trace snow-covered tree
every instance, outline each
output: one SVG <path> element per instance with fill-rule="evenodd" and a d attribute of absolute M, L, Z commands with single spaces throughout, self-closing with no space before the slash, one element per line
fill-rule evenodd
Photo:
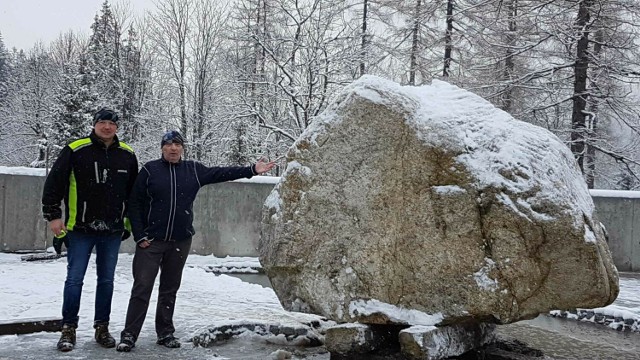
<path fill-rule="evenodd" d="M 72 32 L 68 32 L 57 39 L 52 46 L 52 54 L 58 73 L 57 88 L 55 94 L 56 102 L 52 109 L 55 116 L 49 127 L 51 133 L 49 137 L 55 146 L 61 146 L 74 139 L 88 135 L 91 128 L 93 115 L 99 106 L 99 100 L 92 91 L 91 84 L 92 76 L 88 68 L 89 58 L 86 41 L 82 39 Z"/>
<path fill-rule="evenodd" d="M 6 98 L 8 93 L 9 80 L 10 76 L 9 61 L 9 53 L 6 47 L 5 47 L 1 31 L 0 33 L 0 103 L 1 105 Z"/>

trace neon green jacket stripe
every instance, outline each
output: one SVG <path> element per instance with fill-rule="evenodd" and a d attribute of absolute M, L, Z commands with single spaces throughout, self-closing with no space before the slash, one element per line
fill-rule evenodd
<path fill-rule="evenodd" d="M 69 144 L 69 147 L 74 151 L 75 151 L 83 147 L 91 144 L 92 142 L 90 138 L 84 138 L 77 140 Z"/>
<path fill-rule="evenodd" d="M 132 153 L 135 153 L 133 149 L 128 145 L 125 143 L 121 141 L 119 141 L 119 147 L 124 149 Z"/>
<path fill-rule="evenodd" d="M 124 224 L 125 230 L 129 231 L 131 233 L 132 230 L 131 223 L 128 217 L 125 217 L 124 220 Z"/>
<path fill-rule="evenodd" d="M 77 210 L 77 186 L 75 176 L 73 171 L 71 171 L 69 181 L 69 194 L 68 198 L 69 212 L 69 218 L 67 222 L 67 230 L 71 231 L 74 227 L 76 222 Z"/>

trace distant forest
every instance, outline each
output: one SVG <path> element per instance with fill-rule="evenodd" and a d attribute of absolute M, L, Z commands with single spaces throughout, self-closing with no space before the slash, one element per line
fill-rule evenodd
<path fill-rule="evenodd" d="M 158 157 L 160 135 L 167 129 L 179 129 L 188 140 L 187 157 L 209 164 L 246 164 L 263 156 L 279 158 L 343 86 L 365 74 L 378 75 L 406 85 L 422 85 L 438 78 L 478 94 L 514 117 L 552 131 L 570 147 L 590 188 L 640 189 L 640 106 L 638 86 L 640 79 L 640 2 L 633 0 L 405 0 L 236 0 L 229 3 L 205 0 L 158 0 L 154 9 L 136 18 L 129 4 L 103 2 L 86 37 L 68 30 L 50 44 L 37 43 L 28 49 L 7 49 L 2 40 L 0 24 L 0 156 L 1 165 L 41 167 L 50 166 L 60 149 L 72 139 L 89 134 L 92 114 L 101 107 L 111 107 L 121 115 L 120 138 L 133 146 L 142 162 Z"/>

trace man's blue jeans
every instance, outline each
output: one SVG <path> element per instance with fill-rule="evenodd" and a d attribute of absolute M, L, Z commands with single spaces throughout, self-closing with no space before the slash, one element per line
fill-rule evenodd
<path fill-rule="evenodd" d="M 77 326 L 84 277 L 88 266 L 92 251 L 95 247 L 96 252 L 97 286 L 95 295 L 95 309 L 94 324 L 101 323 L 108 323 L 110 318 L 115 268 L 116 268 L 121 240 L 121 233 L 117 233 L 102 235 L 88 234 L 72 231 L 68 232 L 67 264 L 67 275 L 64 288 L 62 313 L 63 319 L 63 324 L 69 324 Z"/>

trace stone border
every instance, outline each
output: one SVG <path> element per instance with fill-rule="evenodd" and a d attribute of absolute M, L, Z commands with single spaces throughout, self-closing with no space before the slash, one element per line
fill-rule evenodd
<path fill-rule="evenodd" d="M 32 319 L 19 319 L 3 321 L 0 321 L 0 335 L 14 335 L 27 334 L 39 332 L 59 332 L 62 326 L 62 319 L 58 318 L 53 319 L 49 318 L 36 318 Z"/>
<path fill-rule="evenodd" d="M 638 316 L 631 318 L 625 318 L 621 316 L 616 316 L 610 315 L 591 309 L 577 309 L 568 311 L 558 310 L 554 310 L 549 312 L 548 316 L 593 323 L 607 326 L 618 331 L 623 331 L 640 332 L 640 317 Z"/>
<path fill-rule="evenodd" d="M 252 333 L 258 336 L 265 337 L 268 342 L 268 337 L 274 337 L 279 338 L 293 345 L 316 346 L 320 346 L 324 344 L 324 337 L 320 331 L 321 325 L 320 321 L 313 321 L 309 324 L 287 325 L 260 323 L 243 323 L 214 326 L 199 335 L 194 336 L 191 340 L 194 346 L 211 347 L 230 340 L 246 333 Z"/>
<path fill-rule="evenodd" d="M 222 264 L 223 265 L 208 265 L 204 267 L 205 272 L 217 274 L 265 274 L 264 268 L 255 266 L 243 267 L 230 266 Z"/>

